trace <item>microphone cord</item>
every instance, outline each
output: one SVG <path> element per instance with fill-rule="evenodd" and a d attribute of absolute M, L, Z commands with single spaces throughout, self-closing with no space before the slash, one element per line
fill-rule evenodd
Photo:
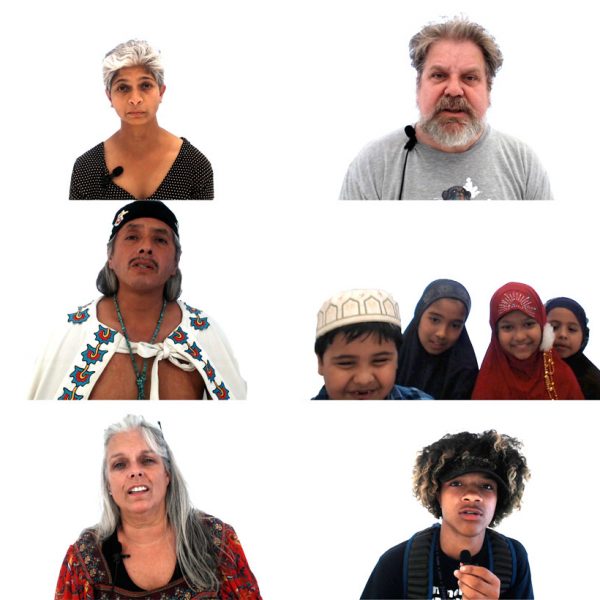
<path fill-rule="evenodd" d="M 413 149 L 416 144 L 417 144 L 416 131 L 414 127 L 409 125 L 404 128 L 405 133 L 409 138 L 403 148 L 407 151 L 405 155 L 404 163 L 402 173 L 401 183 L 399 196 L 398 200 L 402 200 L 402 197 L 405 179 L 405 175 L 408 157 L 409 152 Z"/>

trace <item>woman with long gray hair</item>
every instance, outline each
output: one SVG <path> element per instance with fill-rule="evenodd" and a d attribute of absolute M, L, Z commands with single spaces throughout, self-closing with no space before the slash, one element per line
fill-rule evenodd
<path fill-rule="evenodd" d="M 216 600 L 261 600 L 258 584 L 249 567 L 239 541 L 232 527 L 192 507 L 183 478 L 160 429 L 150 424 L 141 416 L 128 415 L 120 422 L 109 427 L 105 432 L 102 478 L 103 509 L 100 521 L 96 526 L 84 530 L 65 556 L 56 589 L 55 600 L 111 600 L 132 598 L 147 600 L 211 599 Z"/>
<path fill-rule="evenodd" d="M 172 134 L 159 126 L 156 114 L 165 94 L 164 70 L 160 53 L 146 41 L 130 40 L 120 44 L 106 54 L 103 63 L 103 75 L 105 92 L 121 123 L 119 130 L 106 140 L 86 152 L 76 160 L 71 178 L 70 199 L 213 199 L 213 172 L 209 160 L 186 139 Z"/>

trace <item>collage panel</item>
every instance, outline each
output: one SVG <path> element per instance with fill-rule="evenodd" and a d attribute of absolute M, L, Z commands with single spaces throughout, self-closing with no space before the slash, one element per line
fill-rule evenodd
<path fill-rule="evenodd" d="M 433 525 L 460 520 L 458 527 L 477 533 L 493 512 L 481 497 L 493 489 L 506 507 L 506 498 L 514 504 L 494 530 L 513 540 L 524 566 L 527 561 L 535 597 L 558 597 L 555 574 L 593 568 L 593 541 L 598 525 L 589 519 L 585 498 L 574 492 L 574 486 L 589 479 L 589 456 L 594 453 L 594 405 L 557 403 L 547 406 L 530 402 L 491 402 L 485 413 L 467 402 L 409 404 L 369 403 L 306 405 L 294 409 L 222 404 L 144 404 L 124 403 L 73 405 L 26 404 L 17 411 L 10 434 L 1 441 L 6 452 L 19 445 L 18 459 L 7 465 L 7 477 L 20 483 L 19 504 L 5 528 L 13 557 L 36 556 L 36 577 L 25 578 L 30 561 L 14 561 L 14 575 L 4 585 L 9 598 L 26 592 L 31 597 L 50 597 L 60 576 L 62 560 L 83 531 L 100 522 L 103 509 L 101 475 L 104 429 L 134 413 L 159 426 L 185 481 L 193 506 L 233 527 L 263 598 L 347 598 L 372 597 L 369 581 L 382 580 L 376 566 L 387 551 Z M 491 480 L 472 491 L 470 473 L 450 473 L 469 495 L 470 514 L 458 518 L 452 508 L 440 521 L 414 495 L 413 471 L 418 454 L 446 436 L 466 433 L 478 436 L 492 430 L 513 439 L 509 441 L 525 459 L 531 475 L 525 482 L 525 469 L 519 471 L 524 486 L 510 487 L 506 497 L 505 465 L 496 453 L 478 456 L 476 443 L 471 452 L 472 465 Z M 157 489 L 148 467 L 133 465 L 131 481 Z M 569 587 L 577 598 L 589 592 L 589 582 L 575 576 Z M 129 448 L 119 449 L 128 471 Z M 403 573 L 400 565 L 387 576 L 396 579 Z M 556 552 L 558 546 L 579 549 L 575 552 Z M 139 508 L 147 501 L 139 497 L 130 500 Z M 564 427 L 576 415 L 578 427 Z M 31 442 L 23 445 L 23 429 Z"/>

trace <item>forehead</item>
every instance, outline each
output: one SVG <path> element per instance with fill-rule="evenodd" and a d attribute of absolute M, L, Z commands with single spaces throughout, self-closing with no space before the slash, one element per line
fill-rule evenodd
<path fill-rule="evenodd" d="M 535 321 L 534 318 L 519 310 L 515 310 L 508 313 L 504 315 L 498 319 L 498 323 L 511 323 L 511 324 L 529 321 Z"/>
<path fill-rule="evenodd" d="M 141 430 L 138 429 L 128 430 L 129 431 L 120 432 L 112 436 L 107 446 L 106 453 L 108 457 L 118 454 L 136 454 L 142 452 L 153 452 Z"/>
<path fill-rule="evenodd" d="M 377 354 L 386 353 L 397 354 L 396 346 L 393 340 L 385 340 L 376 333 L 368 333 L 356 339 L 349 341 L 343 333 L 337 333 L 332 342 L 328 348 L 324 351 L 324 358 L 332 358 L 342 356 L 352 356 L 358 358 L 368 358 Z"/>
<path fill-rule="evenodd" d="M 432 44 L 428 50 L 424 65 L 425 69 L 437 68 L 450 69 L 457 69 L 462 71 L 485 70 L 485 62 L 483 54 L 478 45 L 471 41 L 447 40 L 441 40 Z"/>
<path fill-rule="evenodd" d="M 170 235 L 170 239 L 172 239 L 173 232 L 168 225 L 158 219 L 147 217 L 142 217 L 128 222 L 121 227 L 117 234 L 117 238 L 125 232 L 130 232 L 134 231 L 145 232 L 161 233 Z"/>
<path fill-rule="evenodd" d="M 442 298 L 433 302 L 425 309 L 424 313 L 433 313 L 449 320 L 459 320 L 464 321 L 466 318 L 466 307 L 460 300 L 452 298 Z"/>
<path fill-rule="evenodd" d="M 142 66 L 133 66 L 129 67 L 124 67 L 118 70 L 115 74 L 112 81 L 112 85 L 119 82 L 127 82 L 143 80 L 148 80 L 155 81 L 155 78 L 149 70 Z"/>
<path fill-rule="evenodd" d="M 579 322 L 576 316 L 571 310 L 564 307 L 555 307 L 548 312 L 547 316 L 548 320 L 553 320 L 565 322 L 579 326 Z"/>

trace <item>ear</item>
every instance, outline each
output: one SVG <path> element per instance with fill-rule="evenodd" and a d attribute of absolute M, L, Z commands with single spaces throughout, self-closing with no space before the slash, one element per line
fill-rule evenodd
<path fill-rule="evenodd" d="M 109 90 L 105 90 L 105 93 L 108 99 L 112 107 L 112 101 L 111 94 Z"/>
<path fill-rule="evenodd" d="M 318 358 L 318 374 L 322 376 L 323 376 L 323 361 L 321 357 L 319 355 Z"/>
<path fill-rule="evenodd" d="M 164 85 L 160 88 L 160 93 L 161 103 L 164 94 L 166 90 L 166 85 L 162 84 Z"/>

